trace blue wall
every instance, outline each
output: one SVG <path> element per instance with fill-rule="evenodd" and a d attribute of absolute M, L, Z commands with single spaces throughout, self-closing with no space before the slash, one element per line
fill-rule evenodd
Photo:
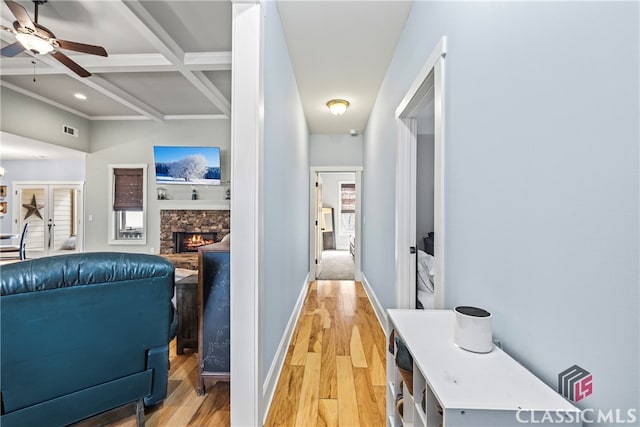
<path fill-rule="evenodd" d="M 308 272 L 309 228 L 308 220 L 309 198 L 309 134 L 298 90 L 275 2 L 268 0 L 265 4 L 266 15 L 265 22 L 264 116 L 264 194 L 263 278 L 262 284 L 263 306 L 261 325 L 263 329 L 263 362 L 265 375 L 267 374 Z"/>
<path fill-rule="evenodd" d="M 363 189 L 363 271 L 383 306 L 394 306 L 394 157 L 396 135 L 393 112 L 441 36 L 448 36 L 448 53 L 446 57 L 446 272 L 445 303 L 448 308 L 465 303 L 485 307 L 494 314 L 494 332 L 512 355 L 555 389 L 558 373 L 575 363 L 594 374 L 594 393 L 577 405 L 586 409 L 635 408 L 640 413 L 639 368 L 639 153 L 639 2 L 415 2 L 365 130 Z"/>

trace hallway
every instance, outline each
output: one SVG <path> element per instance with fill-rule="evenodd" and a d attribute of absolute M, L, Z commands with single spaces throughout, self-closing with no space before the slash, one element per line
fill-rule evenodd
<path fill-rule="evenodd" d="M 282 369 L 265 426 L 385 426 L 385 337 L 369 300 L 361 283 L 352 281 L 318 281 L 309 283 L 309 289 Z"/>

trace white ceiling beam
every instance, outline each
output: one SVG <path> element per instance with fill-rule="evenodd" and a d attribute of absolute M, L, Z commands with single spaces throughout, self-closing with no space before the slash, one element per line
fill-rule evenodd
<path fill-rule="evenodd" d="M 208 84 L 202 80 L 203 75 L 191 71 L 185 64 L 185 54 L 176 42 L 141 4 L 137 2 L 122 1 L 119 5 L 122 5 L 123 13 L 131 22 L 155 48 L 169 59 L 170 62 L 177 67 L 178 71 L 189 81 L 214 105 L 226 115 L 230 117 L 231 111 L 230 102 L 222 94 L 218 89 L 212 90 L 213 83 Z"/>
<path fill-rule="evenodd" d="M 88 55 L 67 55 L 74 61 L 93 73 L 122 73 L 151 72 L 178 72 L 179 68 L 174 65 L 161 53 L 154 54 L 113 54 L 107 57 Z M 230 70 L 231 66 L 230 57 L 230 52 L 206 52 L 204 53 L 185 53 L 185 67 L 191 71 L 207 71 Z M 3 58 L 0 62 L 0 68 L 2 75 L 29 75 L 34 74 L 34 68 L 32 62 L 33 58 L 20 56 L 12 58 Z M 65 70 L 47 67 L 36 67 L 35 74 L 66 74 Z"/>
<path fill-rule="evenodd" d="M 188 52 L 184 54 L 184 64 L 186 68 L 190 70 L 209 71 L 230 71 L 232 66 L 232 55 L 230 51 L 224 52 Z"/>

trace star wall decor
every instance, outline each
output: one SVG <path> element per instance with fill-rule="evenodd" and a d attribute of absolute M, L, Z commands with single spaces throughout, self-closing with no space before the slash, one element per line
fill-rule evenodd
<path fill-rule="evenodd" d="M 33 194 L 32 199 L 30 204 L 23 204 L 22 206 L 27 209 L 27 213 L 26 213 L 24 218 L 25 220 L 34 214 L 41 219 L 43 219 L 41 212 L 39 210 L 45 206 L 37 203 L 35 194 Z"/>

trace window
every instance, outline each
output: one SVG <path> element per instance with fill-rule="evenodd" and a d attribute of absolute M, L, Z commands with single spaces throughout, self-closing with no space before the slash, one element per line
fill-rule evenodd
<path fill-rule="evenodd" d="M 355 182 L 338 182 L 339 200 L 339 231 L 340 235 L 351 235 L 355 234 L 355 223 L 356 201 Z"/>
<path fill-rule="evenodd" d="M 146 212 L 147 164 L 139 165 L 109 165 L 109 175 L 111 187 L 109 204 L 111 208 L 109 242 L 111 244 L 137 244 L 142 245 L 146 244 Z"/>

